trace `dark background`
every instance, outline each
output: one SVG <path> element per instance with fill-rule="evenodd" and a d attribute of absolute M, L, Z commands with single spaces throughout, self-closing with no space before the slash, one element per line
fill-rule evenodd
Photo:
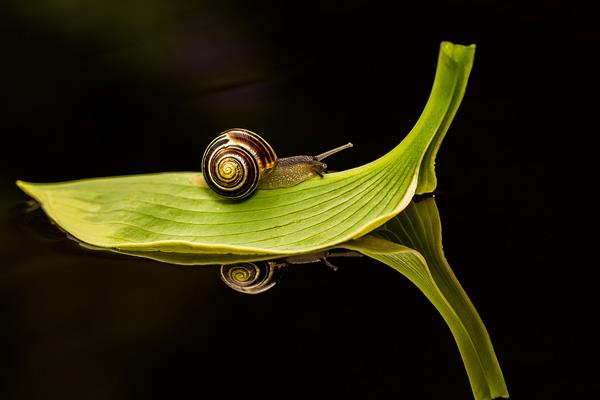
<path fill-rule="evenodd" d="M 590 264 L 581 255 L 587 247 L 578 238 L 598 214 L 587 192 L 595 185 L 592 137 L 598 134 L 597 123 L 586 123 L 593 111 L 593 75 L 597 70 L 597 16 L 591 7 L 570 2 L 559 7 L 544 3 L 452 1 L 394 6 L 382 2 L 350 1 L 343 2 L 195 1 L 3 1 L 0 22 L 2 117 L 0 151 L 0 399 L 70 398 L 111 399 L 193 397 L 210 399 L 213 392 L 285 398 L 468 399 L 472 395 L 456 346 L 442 319 L 419 291 L 394 271 L 368 259 L 338 261 L 338 273 L 320 265 L 293 268 L 272 291 L 255 297 L 235 293 L 219 282 L 217 267 L 184 268 L 129 258 L 92 254 L 80 249 L 51 227 L 40 213 L 23 214 L 27 197 L 13 185 L 16 179 L 38 182 L 164 171 L 198 170 L 203 147 L 219 132 L 231 127 L 245 127 L 265 135 L 280 155 L 314 154 L 352 140 L 356 147 L 328 162 L 336 170 L 354 167 L 377 158 L 398 143 L 416 121 L 429 94 L 441 40 L 478 45 L 473 70 L 464 100 L 439 153 L 437 203 L 442 217 L 446 255 L 489 330 L 513 398 L 572 398 L 599 391 L 591 345 L 599 330 L 591 324 L 598 312 L 586 309 L 594 294 L 570 283 L 591 282 Z"/>

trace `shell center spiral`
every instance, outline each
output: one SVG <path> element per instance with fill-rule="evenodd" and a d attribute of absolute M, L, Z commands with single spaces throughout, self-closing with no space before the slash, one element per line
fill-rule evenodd
<path fill-rule="evenodd" d="M 238 160 L 233 157 L 225 157 L 218 161 L 218 165 L 219 177 L 225 182 L 235 182 L 243 172 L 242 170 L 243 168 L 239 160 Z"/>

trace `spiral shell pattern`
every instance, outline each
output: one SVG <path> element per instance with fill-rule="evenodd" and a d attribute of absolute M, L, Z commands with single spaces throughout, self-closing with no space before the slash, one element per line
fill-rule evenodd
<path fill-rule="evenodd" d="M 240 129 L 231 129 L 220 134 L 209 144 L 204 153 L 202 161 L 202 169 L 205 181 L 212 190 L 223 197 L 233 199 L 243 199 L 252 194 L 263 174 L 275 166 L 277 162 L 277 157 L 273 149 L 262 137 L 251 131 Z"/>
<path fill-rule="evenodd" d="M 236 291 L 249 294 L 256 294 L 261 293 L 273 287 L 276 283 L 276 268 L 274 264 L 269 262 L 252 263 L 248 262 L 247 263 L 227 264 L 221 266 L 221 277 L 224 283 Z"/>

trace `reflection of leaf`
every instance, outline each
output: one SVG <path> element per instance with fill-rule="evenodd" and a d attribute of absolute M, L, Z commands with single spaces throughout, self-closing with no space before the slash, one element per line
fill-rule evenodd
<path fill-rule="evenodd" d="M 508 397 L 508 391 L 488 334 L 476 310 L 456 278 L 445 258 L 442 248 L 440 219 L 434 199 L 430 198 L 417 203 L 413 202 L 402 213 L 368 236 L 343 244 L 342 247 L 358 251 L 390 266 L 404 275 L 423 292 L 440 313 L 450 328 L 459 349 L 470 380 L 475 399 L 490 399 L 498 397 Z"/>
<path fill-rule="evenodd" d="M 442 249 L 441 224 L 434 197 L 424 200 L 410 203 L 402 213 L 368 235 L 361 238 L 340 244 L 335 247 L 354 250 L 387 264 L 404 275 L 422 291 L 440 313 L 448 325 L 456 341 L 469 377 L 475 399 L 480 400 L 508 396 L 506 385 L 486 329 L 473 305 L 459 283 L 446 260 Z M 120 253 L 148 258 L 160 261 L 186 265 L 215 264 L 265 260 L 273 256 L 191 253 L 179 253 L 136 251 L 116 251 Z"/>
<path fill-rule="evenodd" d="M 23 190 L 40 202 L 48 215 L 61 227 L 79 240 L 92 245 L 130 251 L 159 251 L 175 253 L 191 253 L 280 254 L 303 253 L 333 246 L 365 234 L 393 217 L 407 205 L 414 194 L 433 190 L 435 186 L 433 164 L 436 151 L 458 107 L 464 93 L 474 54 L 474 46 L 461 46 L 446 42 L 441 45 L 436 76 L 430 97 L 420 118 L 411 132 L 396 148 L 374 162 L 349 170 L 310 180 L 290 188 L 257 191 L 255 195 L 241 203 L 218 199 L 208 188 L 195 186 L 189 182 L 194 173 L 171 173 L 95 179 L 52 184 L 17 183 Z"/>

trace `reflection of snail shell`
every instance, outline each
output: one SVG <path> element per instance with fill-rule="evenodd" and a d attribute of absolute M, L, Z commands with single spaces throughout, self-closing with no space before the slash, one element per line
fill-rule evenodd
<path fill-rule="evenodd" d="M 276 283 L 278 265 L 271 262 L 248 263 L 226 264 L 221 266 L 221 278 L 229 287 L 239 292 L 250 294 L 256 294 L 261 293 L 273 287 Z"/>

